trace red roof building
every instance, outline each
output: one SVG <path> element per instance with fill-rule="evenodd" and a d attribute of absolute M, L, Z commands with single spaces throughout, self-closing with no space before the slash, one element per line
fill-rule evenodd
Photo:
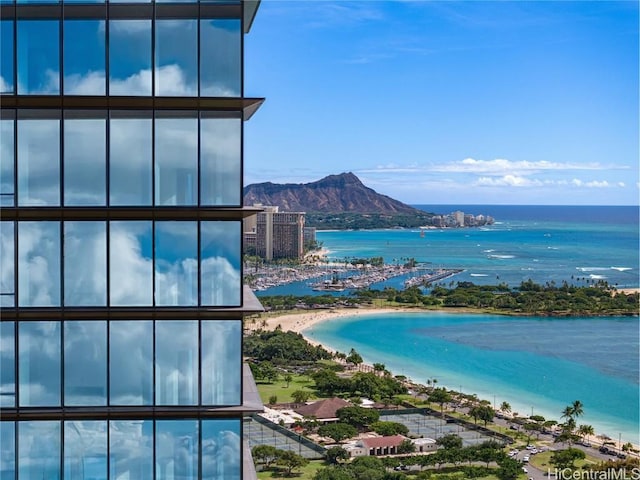
<path fill-rule="evenodd" d="M 305 417 L 314 417 L 318 420 L 324 422 L 337 421 L 337 410 L 344 407 L 351 406 L 353 405 L 349 402 L 339 398 L 331 398 L 314 402 L 294 409 L 295 412 Z"/>

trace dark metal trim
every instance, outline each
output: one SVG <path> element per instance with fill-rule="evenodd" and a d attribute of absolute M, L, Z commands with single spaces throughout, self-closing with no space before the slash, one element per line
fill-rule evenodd
<path fill-rule="evenodd" d="M 181 221 L 194 220 L 218 220 L 223 221 L 240 220 L 258 213 L 261 209 L 253 207 L 200 207 L 196 206 L 162 207 L 108 207 L 104 206 L 90 207 L 67 207 L 54 206 L 50 207 L 0 207 L 0 215 L 3 221 L 21 221 L 106 220 L 177 220 Z"/>
<path fill-rule="evenodd" d="M 106 96 L 22 95 L 0 95 L 3 110 L 13 108 L 46 110 L 53 109 L 80 109 L 159 110 L 163 109 L 172 110 L 198 110 L 228 112 L 241 111 L 243 120 L 248 120 L 264 102 L 265 98 L 215 97 L 150 97 Z"/>

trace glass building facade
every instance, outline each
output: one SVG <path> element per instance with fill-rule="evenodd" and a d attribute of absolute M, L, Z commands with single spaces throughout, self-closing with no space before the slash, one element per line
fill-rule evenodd
<path fill-rule="evenodd" d="M 243 126 L 264 100 L 243 96 L 243 37 L 249 30 L 260 1 L 220 0 L 199 1 L 0 0 L 0 480 L 237 480 L 256 476 L 242 441 L 242 418 L 261 408 L 249 370 L 242 364 L 242 318 L 262 308 L 254 295 L 242 285 L 242 219 L 256 212 L 242 206 Z"/>

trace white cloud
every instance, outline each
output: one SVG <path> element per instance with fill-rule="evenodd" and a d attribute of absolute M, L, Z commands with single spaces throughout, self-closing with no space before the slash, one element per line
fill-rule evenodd
<path fill-rule="evenodd" d="M 468 158 L 464 160 L 437 164 L 412 164 L 404 166 L 393 163 L 378 166 L 374 169 L 360 170 L 365 173 L 417 173 L 422 172 L 482 174 L 500 176 L 509 175 L 518 175 L 522 176 L 547 171 L 597 170 L 628 169 L 628 166 L 608 165 L 597 163 L 550 162 L 545 160 L 535 161 L 514 161 L 506 159 L 480 160 Z"/>
<path fill-rule="evenodd" d="M 521 187 L 537 187 L 544 184 L 538 180 L 532 180 L 521 176 L 511 175 L 506 175 L 499 178 L 485 177 L 481 177 L 473 184 L 477 186 L 498 186 Z"/>

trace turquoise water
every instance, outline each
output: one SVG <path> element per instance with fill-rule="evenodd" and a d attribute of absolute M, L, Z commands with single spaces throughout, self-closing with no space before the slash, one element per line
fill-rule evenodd
<path fill-rule="evenodd" d="M 499 405 L 503 401 L 508 401 L 514 410 L 523 415 L 538 414 L 557 421 L 563 408 L 578 399 L 584 404 L 585 414 L 578 422 L 593 425 L 597 433 L 605 433 L 616 439 L 620 433 L 623 439 L 639 444 L 639 373 L 638 357 L 640 332 L 637 318 L 576 318 L 566 319 L 435 313 L 379 314 L 341 319 L 323 323 L 306 330 L 305 335 L 340 351 L 356 348 L 367 362 L 382 362 L 396 374 L 403 374 L 423 384 L 430 378 L 436 378 L 440 386 L 475 394 Z"/>
<path fill-rule="evenodd" d="M 402 262 L 402 258 L 411 258 L 435 268 L 465 269 L 462 273 L 443 282 L 458 281 L 470 281 L 479 284 L 495 284 L 504 282 L 514 287 L 529 279 L 541 284 L 548 282 L 582 285 L 600 280 L 621 288 L 640 288 L 639 208 L 634 206 L 610 207 L 499 206 L 484 205 L 470 206 L 443 205 L 437 206 L 419 206 L 428 212 L 446 213 L 458 210 L 468 213 L 490 215 L 496 218 L 496 225 L 478 228 L 440 229 L 425 230 L 424 236 L 417 230 L 317 231 L 317 240 L 330 252 L 328 256 L 331 260 L 341 261 L 345 259 L 382 256 L 387 263 Z M 314 294 L 305 281 L 258 292 L 259 296 L 284 294 L 305 295 Z M 371 286 L 380 289 L 386 287 L 403 288 L 404 278 L 400 277 Z"/>

